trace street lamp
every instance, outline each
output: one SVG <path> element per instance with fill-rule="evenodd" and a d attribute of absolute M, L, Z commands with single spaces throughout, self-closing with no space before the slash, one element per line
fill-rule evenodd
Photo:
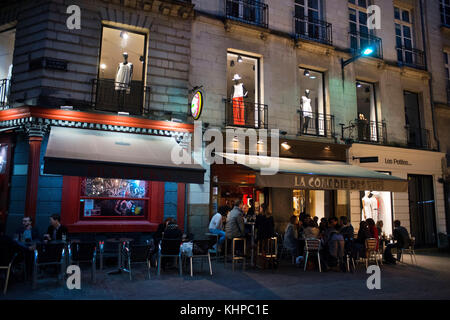
<path fill-rule="evenodd" d="M 344 61 L 342 58 L 341 61 L 342 69 L 344 69 L 346 65 L 347 65 L 357 60 L 362 57 L 366 57 L 372 55 L 374 52 L 375 51 L 373 47 L 368 47 L 364 49 L 357 55 L 356 55 L 349 59 Z"/>

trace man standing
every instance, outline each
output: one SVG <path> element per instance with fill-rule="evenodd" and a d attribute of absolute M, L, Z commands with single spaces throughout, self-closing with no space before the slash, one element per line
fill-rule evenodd
<path fill-rule="evenodd" d="M 243 210 L 243 204 L 242 200 L 238 200 L 235 204 L 228 217 L 226 221 L 226 238 L 231 239 L 236 238 L 240 238 L 245 236 L 244 222 L 243 215 L 244 215 Z"/>
<path fill-rule="evenodd" d="M 225 238 L 225 231 L 223 231 L 223 218 L 226 217 L 227 213 L 227 207 L 225 206 L 221 206 L 218 211 L 212 218 L 209 225 L 209 232 L 220 236 L 218 242 L 219 246 L 224 242 Z M 213 250 L 217 250 L 217 244 L 213 245 Z"/>
<path fill-rule="evenodd" d="M 394 230 L 393 234 L 395 243 L 391 243 L 387 245 L 384 253 L 384 257 L 385 263 L 390 264 L 397 264 L 391 252 L 392 248 L 397 248 L 397 260 L 400 260 L 401 256 L 401 249 L 408 248 L 410 243 L 410 239 L 409 234 L 406 228 L 402 227 L 400 221 L 396 220 L 394 223 Z"/>
<path fill-rule="evenodd" d="M 22 220 L 22 226 L 17 229 L 14 236 L 18 241 L 29 242 L 34 241 L 39 239 L 39 233 L 37 229 L 32 227 L 32 217 L 28 217 L 24 216 Z"/>

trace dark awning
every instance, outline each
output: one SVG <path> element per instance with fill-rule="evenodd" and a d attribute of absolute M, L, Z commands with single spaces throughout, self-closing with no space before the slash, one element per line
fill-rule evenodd
<path fill-rule="evenodd" d="M 342 162 L 310 160 L 283 158 L 267 157 L 251 155 L 225 153 L 220 155 L 228 160 L 250 168 L 256 172 L 256 185 L 260 187 L 265 187 L 322 190 L 369 190 L 399 192 L 408 192 L 408 185 L 407 181 L 403 179 Z"/>
<path fill-rule="evenodd" d="M 44 161 L 44 173 L 77 176 L 113 178 L 120 178 L 187 183 L 203 184 L 205 169 L 194 161 L 190 155 L 185 163 L 177 164 L 172 161 L 171 155 L 176 153 L 180 154 L 182 149 L 173 137 L 164 137 L 105 131 L 57 127 L 52 127 Z"/>

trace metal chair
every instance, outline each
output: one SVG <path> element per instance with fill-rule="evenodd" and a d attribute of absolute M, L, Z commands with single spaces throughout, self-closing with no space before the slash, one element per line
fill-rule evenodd
<path fill-rule="evenodd" d="M 77 242 L 71 244 L 69 248 L 69 265 L 74 263 L 78 265 L 81 263 L 91 263 L 91 280 L 94 284 L 96 280 L 96 266 L 97 246 L 97 242 Z"/>
<path fill-rule="evenodd" d="M 18 254 L 14 253 L 11 257 L 0 257 L 2 261 L 0 261 L 0 270 L 6 270 L 6 274 L 5 283 L 3 291 L 3 294 L 6 294 L 11 271 L 13 264 Z M 6 248 L 0 247 L 0 252 L 5 253 L 3 252 L 8 252 L 8 248 Z"/>
<path fill-rule="evenodd" d="M 45 243 L 37 246 L 34 252 L 34 263 L 32 285 L 33 289 L 36 288 L 38 274 L 39 270 L 42 266 L 54 265 L 60 267 L 60 273 L 58 277 L 62 284 L 64 280 L 65 269 L 66 259 L 66 245 L 62 243 L 54 244 L 45 244 Z"/>
<path fill-rule="evenodd" d="M 146 264 L 147 268 L 148 279 L 152 278 L 151 277 L 151 262 L 152 246 L 148 243 L 146 244 L 136 244 L 124 246 L 124 251 L 125 259 L 127 266 L 126 270 L 129 274 L 130 280 L 132 280 L 132 273 L 131 264 Z"/>
<path fill-rule="evenodd" d="M 310 253 L 313 254 L 315 253 L 317 255 L 319 270 L 319 272 L 321 272 L 321 268 L 320 255 L 319 251 L 320 249 L 320 240 L 316 239 L 311 239 L 311 238 L 305 240 L 305 248 L 306 254 L 304 267 L 304 271 L 306 271 L 307 264 L 309 255 Z"/>
<path fill-rule="evenodd" d="M 259 241 L 258 240 L 257 252 L 257 256 L 261 258 L 264 262 L 263 269 L 265 269 L 266 263 L 267 260 L 270 264 L 273 272 L 278 255 L 278 242 L 277 237 L 271 237 L 271 238 Z"/>
<path fill-rule="evenodd" d="M 244 238 L 234 238 L 232 239 L 226 239 L 225 246 L 225 251 L 224 262 L 226 265 L 227 259 L 226 260 L 227 255 L 227 251 L 228 241 L 232 241 L 232 269 L 234 272 L 234 268 L 235 262 L 239 261 L 243 261 L 243 268 L 245 271 L 246 253 L 246 239 Z M 236 248 L 236 243 L 242 241 L 243 245 L 243 254 L 241 255 L 237 255 Z"/>
<path fill-rule="evenodd" d="M 180 276 L 182 276 L 182 260 L 180 247 L 182 242 L 180 239 L 162 239 L 159 245 L 158 253 L 157 266 L 157 273 L 158 277 L 160 275 L 161 263 L 161 258 L 164 257 L 171 257 L 178 258 L 177 261 L 178 263 Z"/>
<path fill-rule="evenodd" d="M 208 258 L 210 274 L 211 275 L 213 274 L 212 269 L 211 261 L 211 257 L 209 251 L 210 245 L 210 241 L 208 240 L 193 240 L 192 255 L 189 257 L 190 261 L 190 273 L 192 278 L 193 276 L 193 259 L 196 258 L 201 258 L 201 264 L 202 262 L 201 268 L 203 271 L 203 258 Z"/>
<path fill-rule="evenodd" d="M 117 260 L 117 245 L 113 243 L 106 242 L 102 240 L 98 242 L 97 250 L 100 257 L 99 261 L 100 265 L 100 270 L 103 270 L 104 264 L 104 259 L 107 258 L 116 258 Z"/>
<path fill-rule="evenodd" d="M 404 248 L 400 249 L 401 251 L 401 262 L 403 262 L 403 257 L 405 253 L 409 253 L 411 258 L 411 263 L 415 263 L 417 266 L 417 260 L 414 247 L 415 247 L 415 237 L 411 237 L 410 240 L 408 248 Z"/>
<path fill-rule="evenodd" d="M 370 260 L 375 261 L 378 267 L 379 265 L 379 257 L 377 249 L 377 239 L 373 238 L 370 238 L 365 240 L 366 254 L 365 263 L 366 261 L 366 269 L 368 268 L 369 262 Z"/>
<path fill-rule="evenodd" d="M 220 235 L 218 234 L 211 233 L 207 232 L 209 233 L 205 233 L 205 237 L 206 236 L 210 238 L 216 238 L 215 242 L 216 248 L 216 252 L 215 257 L 216 261 L 219 260 L 219 243 Z"/>

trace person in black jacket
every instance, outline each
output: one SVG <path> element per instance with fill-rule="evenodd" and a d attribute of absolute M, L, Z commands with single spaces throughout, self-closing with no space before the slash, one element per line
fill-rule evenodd
<path fill-rule="evenodd" d="M 387 245 L 384 253 L 384 257 L 385 263 L 390 264 L 396 264 L 396 261 L 393 256 L 391 252 L 392 248 L 397 248 L 397 260 L 400 261 L 401 255 L 401 249 L 408 248 L 410 243 L 410 239 L 409 234 L 406 228 L 402 227 L 400 221 L 396 220 L 394 223 L 394 230 L 393 234 L 395 243 L 391 243 Z"/>
<path fill-rule="evenodd" d="M 67 235 L 68 231 L 66 227 L 61 224 L 60 220 L 60 216 L 57 214 L 53 214 L 50 218 L 50 225 L 47 230 L 47 232 L 44 236 L 44 240 L 61 240 L 63 239 L 63 235 Z"/>
<path fill-rule="evenodd" d="M 15 254 L 19 255 L 18 256 L 17 262 L 24 259 L 25 254 L 29 251 L 33 251 L 35 248 L 35 246 L 30 246 L 28 247 L 21 243 L 4 234 L 4 226 L 0 222 L 0 265 L 8 265 Z"/>
<path fill-rule="evenodd" d="M 39 240 L 40 237 L 37 228 L 33 227 L 32 226 L 32 221 L 33 221 L 31 217 L 24 216 L 22 219 L 22 226 L 17 229 L 14 236 L 20 241 L 22 241 L 26 242 Z"/>
<path fill-rule="evenodd" d="M 182 239 L 183 232 L 180 230 L 175 220 L 171 220 L 173 221 L 169 222 L 164 232 L 163 238 L 166 239 Z"/>
<path fill-rule="evenodd" d="M 370 238 L 370 234 L 368 225 L 366 221 L 361 221 L 360 223 L 360 227 L 358 233 L 357 238 L 354 242 L 353 249 L 353 258 L 356 259 L 359 257 L 365 257 L 366 253 L 365 246 L 365 240 Z"/>

